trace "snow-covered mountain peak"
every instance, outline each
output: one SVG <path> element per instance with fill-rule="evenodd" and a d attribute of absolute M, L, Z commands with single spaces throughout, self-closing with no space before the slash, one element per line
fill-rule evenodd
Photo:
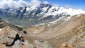
<path fill-rule="evenodd" d="M 78 9 L 66 8 L 58 6 L 52 5 L 47 2 L 41 2 L 37 5 L 39 6 L 32 6 L 29 8 L 27 9 L 32 11 L 35 10 L 39 10 L 43 11 L 40 13 L 41 15 L 44 11 L 44 16 L 52 15 L 56 16 L 55 15 L 61 14 L 65 14 L 73 16 L 73 15 L 84 14 L 85 12 L 84 10 Z"/>

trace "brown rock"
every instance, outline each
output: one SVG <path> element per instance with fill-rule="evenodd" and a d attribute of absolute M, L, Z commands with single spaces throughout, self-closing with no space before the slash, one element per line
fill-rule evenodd
<path fill-rule="evenodd" d="M 69 43 L 65 43 L 67 42 L 63 43 L 62 44 L 60 47 L 61 48 L 76 48 L 76 47 Z"/>
<path fill-rule="evenodd" d="M 5 26 L 7 27 L 2 28 L 0 32 L 0 35 L 2 35 L 8 31 L 9 30 L 9 26 Z"/>
<path fill-rule="evenodd" d="M 0 48 L 6 48 L 5 44 L 0 44 Z"/>

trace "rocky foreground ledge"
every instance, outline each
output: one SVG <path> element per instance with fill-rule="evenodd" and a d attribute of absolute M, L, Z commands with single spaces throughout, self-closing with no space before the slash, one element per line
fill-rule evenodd
<path fill-rule="evenodd" d="M 0 20 L 0 48 L 85 48 L 85 15 L 83 15 L 76 17 L 77 16 L 73 16 L 70 20 L 66 21 L 61 22 L 63 21 L 62 20 L 56 24 L 43 25 L 31 27 L 26 27 L 22 28 L 17 26 L 12 25 L 7 23 L 1 19 Z"/>
<path fill-rule="evenodd" d="M 29 42 L 26 38 L 25 40 L 23 36 L 27 34 L 28 33 L 21 28 L 11 25 L 8 24 L 4 21 L 0 19 L 0 28 L 1 26 L 0 31 L 0 48 L 43 48 L 41 47 L 46 48 L 52 48 L 52 47 L 47 41 L 43 40 L 34 40 L 33 43 L 29 43 Z"/>

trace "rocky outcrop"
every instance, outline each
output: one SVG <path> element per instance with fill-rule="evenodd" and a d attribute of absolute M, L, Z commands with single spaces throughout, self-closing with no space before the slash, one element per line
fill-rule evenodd
<path fill-rule="evenodd" d="M 39 40 L 35 40 L 33 44 L 33 48 L 52 48 L 52 46 L 46 41 Z"/>
<path fill-rule="evenodd" d="M 0 33 L 0 48 L 85 48 L 85 44 L 84 46 L 85 42 L 85 15 L 83 15 L 76 17 L 76 16 L 71 18 L 71 19 L 67 21 L 63 21 L 63 20 L 55 24 L 49 24 L 49 25 L 47 24 L 38 26 L 30 27 L 25 28 L 27 27 L 22 27 L 22 28 L 17 26 L 11 25 L 5 23 L 2 21 L 0 21 L 4 23 L 2 23 L 0 25 L 2 24 L 2 28 L 1 26 L 0 30 L 1 28 Z"/>
<path fill-rule="evenodd" d="M 85 15 L 81 14 L 83 15 L 81 15 L 77 17 L 78 16 L 73 16 L 71 19 L 66 21 L 60 20 L 61 21 L 54 24 L 50 24 L 50 23 L 38 26 L 37 26 L 33 28 L 33 27 L 27 28 L 26 27 L 27 32 L 28 32 L 30 33 L 26 35 L 28 36 L 29 35 L 31 36 L 28 38 L 30 42 L 35 41 L 33 40 L 40 39 L 47 40 L 52 47 L 53 48 L 83 48 L 84 47 L 84 43 L 85 39 L 84 41 L 85 31 Z M 37 34 L 35 33 L 33 33 L 36 29 L 37 30 Z M 40 28 L 44 28 L 44 29 L 41 30 L 43 31 L 39 30 L 40 29 Z M 38 27 L 41 27 L 39 28 L 38 30 Z M 34 29 L 34 31 L 32 30 L 33 29 Z M 67 43 L 64 43 L 65 42 Z"/>
<path fill-rule="evenodd" d="M 0 48 L 40 48 L 41 45 L 41 48 L 47 48 L 51 47 L 52 48 L 48 42 L 46 41 L 42 41 L 42 42 L 38 40 L 32 41 L 35 43 L 30 43 L 28 42 L 29 40 L 23 38 L 27 38 L 23 35 L 26 35 L 28 33 L 22 29 L 22 28 L 10 25 L 6 25 L 5 26 L 1 28 L 0 35 Z M 5 25 L 6 23 L 5 23 L 2 21 Z M 39 47 L 39 45 L 40 45 L 40 46 Z"/>
<path fill-rule="evenodd" d="M 62 43 L 60 47 L 61 48 L 77 48 L 75 46 L 69 43 L 68 43 L 64 42 L 66 43 Z"/>

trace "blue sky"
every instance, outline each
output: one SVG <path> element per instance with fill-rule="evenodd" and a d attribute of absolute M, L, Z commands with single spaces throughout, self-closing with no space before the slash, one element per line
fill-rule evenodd
<path fill-rule="evenodd" d="M 67 7 L 78 8 L 85 9 L 85 0 L 47 0 L 48 2 L 58 4 L 61 6 Z"/>
<path fill-rule="evenodd" d="M 47 1 L 52 4 L 56 4 L 62 6 L 69 8 L 69 7 L 77 9 L 76 8 L 84 9 L 85 11 L 85 0 L 39 0 L 42 1 Z M 24 1 L 28 1 L 30 0 L 26 0 Z"/>
<path fill-rule="evenodd" d="M 40 1 L 46 1 L 52 4 L 59 5 L 59 6 L 62 6 L 67 8 L 74 8 L 74 9 L 84 9 L 85 10 L 85 0 L 40 0 Z M 0 0 L 0 2 L 1 4 L 0 4 L 0 8 L 5 8 L 5 7 L 9 6 L 9 7 L 13 7 L 14 5 L 15 7 L 21 7 L 21 6 L 24 6 L 22 4 L 24 3 L 24 5 L 26 4 L 27 5 L 29 4 L 30 1 L 33 1 L 36 2 L 34 5 L 36 5 L 36 3 L 39 3 L 39 0 Z M 21 1 L 21 3 L 17 1 Z M 24 1 L 26 1 L 25 3 Z M 23 2 L 23 3 L 22 2 Z M 22 3 L 22 4 L 21 4 Z M 16 6 L 15 5 L 16 5 Z"/>

